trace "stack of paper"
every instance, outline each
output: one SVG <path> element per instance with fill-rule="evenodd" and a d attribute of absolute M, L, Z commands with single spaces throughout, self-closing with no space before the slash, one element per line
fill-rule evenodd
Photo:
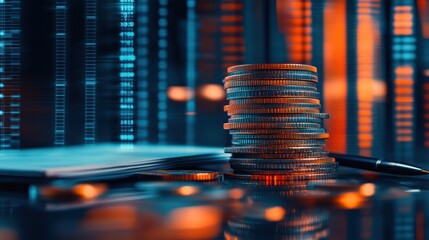
<path fill-rule="evenodd" d="M 40 149 L 24 150 L 7 150 L 0 152 L 0 178 L 14 179 L 14 181 L 29 181 L 39 179 L 75 179 L 96 180 L 111 179 L 128 176 L 144 170 L 161 169 L 168 169 L 182 167 L 198 166 L 222 162 L 227 162 L 228 156 L 223 153 L 223 148 L 192 147 L 186 146 L 150 145 L 138 145 L 131 147 L 123 147 L 119 145 L 106 144 L 102 145 L 71 147 Z"/>

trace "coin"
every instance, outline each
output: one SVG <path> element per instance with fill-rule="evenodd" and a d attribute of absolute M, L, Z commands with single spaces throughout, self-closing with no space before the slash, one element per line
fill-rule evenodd
<path fill-rule="evenodd" d="M 302 117 L 262 117 L 244 118 L 240 115 L 236 115 L 229 118 L 228 123 L 263 123 L 261 122 L 270 123 L 289 122 L 310 123 L 318 123 L 320 124 L 324 121 L 320 118 Z"/>
<path fill-rule="evenodd" d="M 293 86 L 288 85 L 284 86 L 251 86 L 235 87 L 226 89 L 226 93 L 242 92 L 257 91 L 302 91 L 317 92 L 317 88 L 308 86 Z"/>
<path fill-rule="evenodd" d="M 224 80 L 224 83 L 230 81 L 239 81 L 260 80 L 285 80 L 306 81 L 316 83 L 318 82 L 318 77 L 313 75 L 303 74 L 292 74 L 279 71 L 272 71 L 270 72 L 263 72 L 257 73 L 245 74 L 226 76 Z"/>
<path fill-rule="evenodd" d="M 314 169 L 316 168 L 302 167 L 304 168 L 296 169 L 288 169 L 290 170 L 280 169 L 276 170 L 270 169 L 250 169 L 236 168 L 232 168 L 235 174 L 248 174 L 257 175 L 261 174 L 268 175 L 286 175 L 291 174 L 295 175 L 302 174 L 300 175 L 314 174 L 331 173 L 335 173 L 335 167 L 334 169 L 328 168 L 320 168 Z"/>
<path fill-rule="evenodd" d="M 255 129 L 255 133 L 256 132 L 261 129 L 278 128 L 320 128 L 322 124 L 313 123 L 309 123 L 289 122 L 291 123 L 286 122 L 284 123 L 225 123 L 223 128 L 227 130 L 232 129 Z"/>
<path fill-rule="evenodd" d="M 319 151 L 317 152 L 296 153 L 232 153 L 231 158 L 239 158 L 260 159 L 299 159 L 304 158 L 321 157 L 325 157 L 329 156 L 329 152 Z"/>
<path fill-rule="evenodd" d="M 293 164 L 314 163 L 334 163 L 335 159 L 331 157 L 314 157 L 306 158 L 284 159 L 273 159 L 251 158 L 235 158 L 233 157 L 229 159 L 230 163 L 237 163 L 258 164 Z"/>
<path fill-rule="evenodd" d="M 271 79 L 267 79 L 263 80 L 254 80 L 234 81 L 224 80 L 224 87 L 225 89 L 237 87 L 252 86 L 305 86 L 312 87 L 317 89 L 318 86 L 317 83 L 308 81 L 291 80 Z"/>
<path fill-rule="evenodd" d="M 230 172 L 225 172 L 224 175 L 226 178 L 241 179 L 246 180 L 267 181 L 280 181 L 301 180 L 313 180 L 328 179 L 333 178 L 337 175 L 334 173 L 320 173 L 298 174 L 277 174 L 279 175 L 271 174 L 237 174 Z"/>
<path fill-rule="evenodd" d="M 292 133 L 290 134 L 241 134 L 237 134 L 233 135 L 232 139 L 237 140 L 261 139 L 265 139 L 280 140 L 284 139 L 287 140 L 318 140 L 316 139 L 322 140 L 330 138 L 328 133 L 318 133 L 314 134 L 308 133 Z"/>
<path fill-rule="evenodd" d="M 304 171 L 314 171 L 324 169 L 328 169 L 331 171 L 337 167 L 338 163 L 334 162 L 316 163 L 291 163 L 287 164 L 277 163 L 250 163 L 234 162 L 230 162 L 230 166 L 234 169 L 253 170 L 253 171 L 258 170 L 264 171 L 267 170 L 272 170 L 281 171 L 279 170 L 295 171 L 299 172 Z"/>
<path fill-rule="evenodd" d="M 315 134 L 326 133 L 326 129 L 324 128 L 285 128 L 281 129 L 233 129 L 229 131 L 231 135 L 236 136 L 234 135 L 241 134 L 281 134 L 302 133 L 308 133 Z"/>
<path fill-rule="evenodd" d="M 145 171 L 138 174 L 137 178 L 142 179 L 156 180 L 179 181 L 210 181 L 217 180 L 222 178 L 222 173 L 218 172 L 211 171 L 189 170 L 153 170 L 149 171 Z"/>
<path fill-rule="evenodd" d="M 299 113 L 320 113 L 320 109 L 312 108 L 305 108 L 301 107 L 303 108 L 273 108 L 243 109 L 237 108 L 229 109 L 227 112 L 229 116 L 237 115 L 242 114 L 272 114 Z"/>
<path fill-rule="evenodd" d="M 297 103 L 316 104 L 320 104 L 320 100 L 319 99 L 309 98 L 284 98 L 280 97 L 278 98 L 259 98 L 243 99 L 231 100 L 229 101 L 230 105 L 251 104 L 286 104 Z"/>
<path fill-rule="evenodd" d="M 269 97 L 305 97 L 314 98 L 318 99 L 320 94 L 318 92 L 304 91 L 290 91 L 284 90 L 286 91 L 278 90 L 273 90 L 269 91 L 257 91 L 239 92 L 227 93 L 227 99 L 230 100 L 248 98 Z"/>
<path fill-rule="evenodd" d="M 225 152 L 228 153 L 267 153 L 271 154 L 288 153 L 294 154 L 301 153 L 312 153 L 320 151 L 323 151 L 323 147 L 315 146 L 295 146 L 279 145 L 275 147 L 268 147 L 246 146 L 237 146 L 225 147 Z"/>
<path fill-rule="evenodd" d="M 256 114 L 242 114 L 235 116 L 231 117 L 234 118 L 253 118 L 272 117 L 297 117 L 308 118 L 306 117 L 314 118 L 318 118 L 325 119 L 329 118 L 329 114 L 327 113 L 301 113 L 299 114 Z"/>
<path fill-rule="evenodd" d="M 294 108 L 310 108 L 319 109 L 319 113 L 320 112 L 321 106 L 320 104 L 316 104 L 298 103 L 289 103 L 287 104 L 233 104 L 225 105 L 224 107 L 224 111 L 227 111 L 231 109 L 255 109 L 262 108 L 273 109 Z"/>
<path fill-rule="evenodd" d="M 325 142 L 325 140 L 321 139 L 308 139 L 303 140 L 289 139 L 238 139 L 234 138 L 231 143 L 235 146 L 244 146 L 248 145 L 255 146 L 276 145 L 304 146 L 324 146 Z"/>
<path fill-rule="evenodd" d="M 263 70 L 270 69 L 293 70 L 297 70 L 308 71 L 312 72 L 317 73 L 317 68 L 313 66 L 309 65 L 301 64 L 244 64 L 242 65 L 238 65 L 230 67 L 227 70 L 228 73 L 239 71 Z"/>

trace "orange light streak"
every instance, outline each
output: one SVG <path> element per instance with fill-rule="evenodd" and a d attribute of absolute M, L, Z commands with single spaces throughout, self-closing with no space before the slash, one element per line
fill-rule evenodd
<path fill-rule="evenodd" d="M 420 14 L 419 14 L 421 19 L 420 22 L 421 22 L 423 37 L 425 38 L 429 38 L 429 7 L 428 0 L 417 0 L 417 4 L 418 8 L 417 8 Z"/>
<path fill-rule="evenodd" d="M 347 74 L 346 67 L 347 63 L 346 48 L 346 0 L 340 0 L 336 1 L 328 0 L 324 12 L 324 86 L 324 95 L 325 111 L 331 113 L 331 118 L 325 122 L 331 137 L 327 142 L 327 147 L 329 151 L 346 152 L 347 136 L 346 132 L 347 114 Z"/>
<path fill-rule="evenodd" d="M 277 0 L 277 4 L 276 9 L 280 31 L 284 34 L 285 38 L 286 48 L 288 51 L 288 61 L 295 63 L 311 63 L 312 57 L 312 29 L 311 25 L 312 21 L 311 0 Z"/>

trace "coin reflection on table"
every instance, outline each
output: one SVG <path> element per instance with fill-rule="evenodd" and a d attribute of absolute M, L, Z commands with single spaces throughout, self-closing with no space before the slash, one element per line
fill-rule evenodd
<path fill-rule="evenodd" d="M 328 237 L 328 232 L 329 212 L 316 208 L 305 208 L 301 206 L 294 205 L 290 200 L 296 197 L 303 198 L 312 198 L 316 195 L 325 195 L 325 192 L 316 190 L 308 190 L 308 181 L 254 181 L 253 180 L 229 180 L 233 184 L 249 191 L 249 196 L 246 202 L 244 210 L 228 216 L 227 223 L 227 227 L 224 232 L 225 239 L 318 239 Z"/>

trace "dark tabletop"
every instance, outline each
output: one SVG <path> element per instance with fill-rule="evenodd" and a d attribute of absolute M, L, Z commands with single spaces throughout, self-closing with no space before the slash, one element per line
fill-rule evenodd
<path fill-rule="evenodd" d="M 0 203 L 0 239 L 429 239 L 429 177 L 406 178 L 379 174 L 340 167 L 337 179 L 300 182 L 259 182 L 231 180 L 198 182 L 176 182 L 141 180 L 128 180 L 105 183 L 80 184 L 82 194 L 78 197 L 62 192 L 57 192 L 46 186 L 25 186 L 2 184 Z M 226 170 L 227 166 L 208 166 L 204 169 Z"/>

